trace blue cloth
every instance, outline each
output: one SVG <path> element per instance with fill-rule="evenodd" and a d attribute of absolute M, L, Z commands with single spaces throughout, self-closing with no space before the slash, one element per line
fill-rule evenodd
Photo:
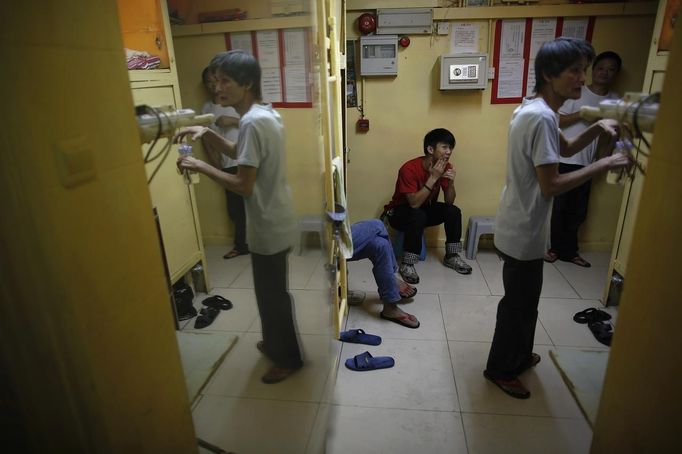
<path fill-rule="evenodd" d="M 353 246 L 353 255 L 348 261 L 356 261 L 369 258 L 373 265 L 373 274 L 377 285 L 380 298 L 384 303 L 395 303 L 401 300 L 395 276 L 398 268 L 387 230 L 380 220 L 373 219 L 356 223 L 351 226 L 351 231 Z"/>

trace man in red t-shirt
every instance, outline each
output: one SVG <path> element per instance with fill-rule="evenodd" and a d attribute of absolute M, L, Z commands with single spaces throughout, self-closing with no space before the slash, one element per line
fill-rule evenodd
<path fill-rule="evenodd" d="M 454 184 L 455 170 L 448 161 L 455 147 L 455 137 L 450 131 L 438 127 L 425 135 L 423 145 L 424 155 L 408 161 L 400 168 L 392 200 L 385 207 L 385 212 L 388 216 L 389 222 L 394 229 L 404 232 L 403 256 L 399 271 L 405 281 L 411 284 L 419 283 L 419 277 L 414 267 L 419 259 L 421 248 L 423 231 L 425 227 L 438 225 L 443 223 L 446 231 L 446 254 L 443 260 L 443 264 L 462 274 L 471 274 L 472 268 L 457 254 L 462 251 L 461 236 L 461 211 L 454 203 L 456 193 Z M 441 188 L 444 194 L 444 202 L 437 202 Z"/>

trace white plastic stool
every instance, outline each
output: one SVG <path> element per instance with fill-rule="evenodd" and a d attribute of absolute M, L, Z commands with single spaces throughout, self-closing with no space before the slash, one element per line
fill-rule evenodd
<path fill-rule="evenodd" d="M 323 244 L 324 232 L 324 225 L 322 217 L 319 215 L 310 215 L 299 218 L 298 224 L 299 230 L 299 235 L 297 249 L 297 255 L 301 255 L 305 244 L 305 235 L 309 233 L 315 233 L 319 235 L 320 246 Z"/>
<path fill-rule="evenodd" d="M 495 217 L 479 216 L 471 216 L 469 220 L 467 232 L 466 247 L 466 258 L 471 260 L 475 259 L 478 247 L 478 243 L 481 235 L 486 234 L 492 234 L 494 231 Z"/>

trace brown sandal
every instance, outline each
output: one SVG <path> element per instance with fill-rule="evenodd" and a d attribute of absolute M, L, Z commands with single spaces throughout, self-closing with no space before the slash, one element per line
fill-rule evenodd
<path fill-rule="evenodd" d="M 587 268 L 591 267 L 591 264 L 581 257 L 582 256 L 577 255 L 570 260 L 570 262 L 578 266 Z"/>
<path fill-rule="evenodd" d="M 544 256 L 544 261 L 549 263 L 553 263 L 558 259 L 558 255 L 555 252 L 551 251 L 547 251 Z"/>
<path fill-rule="evenodd" d="M 225 254 L 222 259 L 231 259 L 242 255 L 246 255 L 250 253 L 248 252 L 241 252 L 236 249 L 233 249 Z"/>

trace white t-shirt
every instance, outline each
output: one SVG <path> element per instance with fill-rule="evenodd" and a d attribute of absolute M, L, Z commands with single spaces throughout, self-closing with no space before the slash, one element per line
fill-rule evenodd
<path fill-rule="evenodd" d="M 586 106 L 597 107 L 601 101 L 608 99 L 618 99 L 619 97 L 616 93 L 610 92 L 604 96 L 596 94 L 590 90 L 587 86 L 583 86 L 581 92 L 581 97 L 576 100 L 570 99 L 565 101 L 559 110 L 559 115 L 565 115 L 578 112 L 582 106 Z M 561 157 L 560 162 L 570 164 L 585 166 L 591 164 L 594 160 L 598 140 L 596 139 L 579 152 L 570 157 Z M 562 131 L 565 137 L 569 139 L 577 136 L 587 129 L 591 124 L 581 119 L 575 123 L 563 129 Z"/>
<path fill-rule="evenodd" d="M 215 104 L 210 101 L 207 101 L 202 108 L 202 113 L 205 114 L 210 113 L 214 115 L 216 121 L 220 116 L 226 116 L 239 119 L 239 115 L 233 107 L 224 107 L 219 104 Z M 209 127 L 229 141 L 236 143 L 239 132 L 239 128 L 237 125 L 226 127 L 218 127 L 215 123 L 209 126 Z M 229 157 L 224 154 L 221 154 L 221 162 L 222 168 L 237 167 L 237 160 Z"/>
<path fill-rule="evenodd" d="M 251 251 L 258 254 L 269 255 L 281 252 L 294 244 L 297 226 L 290 189 L 287 183 L 284 132 L 284 127 L 280 115 L 268 104 L 254 104 L 247 113 L 241 117 L 237 145 L 238 165 L 257 167 L 257 175 L 251 196 L 244 198 L 247 217 L 247 240 Z"/>
<path fill-rule="evenodd" d="M 514 112 L 511 119 L 508 137 L 508 155 L 506 185 L 502 192 L 495 222 L 494 241 L 496 247 L 504 253 L 518 260 L 532 260 L 542 258 L 549 244 L 549 217 L 551 212 L 552 198 L 545 198 L 542 194 L 536 173 L 536 166 L 558 163 L 560 154 L 558 116 L 542 98 L 526 98 Z"/>

